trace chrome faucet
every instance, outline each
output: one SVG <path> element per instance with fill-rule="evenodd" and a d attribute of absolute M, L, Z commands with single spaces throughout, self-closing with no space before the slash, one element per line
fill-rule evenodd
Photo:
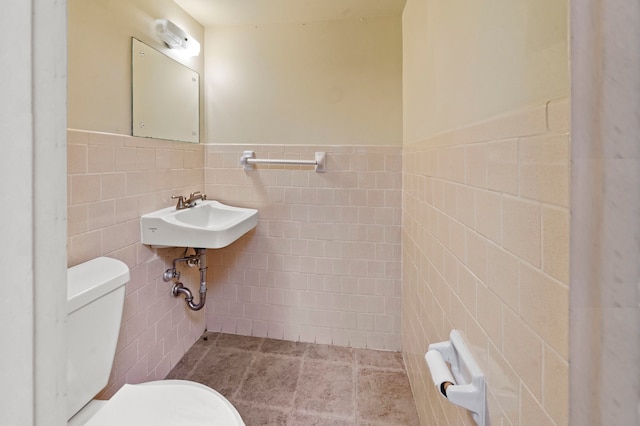
<path fill-rule="evenodd" d="M 196 206 L 196 201 L 200 199 L 201 200 L 206 200 L 206 194 L 201 194 L 200 190 L 192 193 L 185 200 L 185 197 L 181 195 L 179 196 L 174 196 L 170 197 L 177 200 L 176 210 L 180 210 Z"/>

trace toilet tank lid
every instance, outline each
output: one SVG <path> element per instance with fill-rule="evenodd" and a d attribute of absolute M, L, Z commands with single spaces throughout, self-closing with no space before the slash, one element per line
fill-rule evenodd
<path fill-rule="evenodd" d="M 129 269 L 126 264 L 121 261 L 115 259 L 104 257 L 99 257 L 78 265 L 68 268 L 67 279 L 67 313 L 69 314 L 90 302 L 109 293 L 128 282 L 130 278 Z"/>

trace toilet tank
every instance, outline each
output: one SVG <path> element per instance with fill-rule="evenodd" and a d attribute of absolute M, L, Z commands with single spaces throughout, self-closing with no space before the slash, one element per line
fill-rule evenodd
<path fill-rule="evenodd" d="M 100 257 L 68 269 L 67 290 L 68 297 L 67 308 L 67 398 L 68 418 L 70 418 L 107 385 L 115 353 L 121 321 L 125 292 L 125 283 L 129 281 L 129 270 L 126 264 L 116 259 Z"/>

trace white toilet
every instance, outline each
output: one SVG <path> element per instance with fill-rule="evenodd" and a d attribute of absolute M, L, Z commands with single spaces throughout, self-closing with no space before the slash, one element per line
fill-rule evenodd
<path fill-rule="evenodd" d="M 232 404 L 218 392 L 206 386 L 193 382 L 181 380 L 156 381 L 137 385 L 125 385 L 108 401 L 91 400 L 108 382 L 117 343 L 125 295 L 125 284 L 129 279 L 129 269 L 123 262 L 110 258 L 100 257 L 68 269 L 68 409 L 69 425 L 106 426 L 145 426 L 206 425 L 243 426 L 244 422 Z"/>

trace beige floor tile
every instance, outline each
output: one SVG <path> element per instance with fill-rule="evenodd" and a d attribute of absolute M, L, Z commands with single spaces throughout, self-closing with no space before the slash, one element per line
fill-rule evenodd
<path fill-rule="evenodd" d="M 265 339 L 245 336 L 236 335 L 221 333 L 215 342 L 214 346 L 225 348 L 230 348 L 246 350 L 250 351 L 254 351 L 258 349 Z"/>
<path fill-rule="evenodd" d="M 239 390 L 235 395 L 236 398 L 246 402 L 252 402 L 286 408 L 292 406 L 300 369 L 301 359 L 287 358 L 270 355 L 265 355 L 259 354 L 256 359 L 247 372 L 246 376 Z"/>
<path fill-rule="evenodd" d="M 289 414 L 289 410 L 276 409 L 268 406 L 261 406 L 254 404 L 241 401 L 232 400 L 231 401 L 244 421 L 246 426 L 260 425 L 279 426 L 283 426 L 287 425 L 287 421 Z"/>
<path fill-rule="evenodd" d="M 294 342 L 281 340 L 271 339 L 264 339 L 260 351 L 263 353 L 291 356 L 300 357 L 304 355 L 308 345 L 307 343 L 299 342 Z"/>
<path fill-rule="evenodd" d="M 205 333 L 185 355 L 169 374 L 167 378 L 192 380 L 212 387 L 228 398 L 237 409 L 247 426 L 268 425 L 305 426 L 309 425 L 336 426 L 362 425 L 389 426 L 418 425 L 418 418 L 401 353 L 348 348 L 217 333 Z"/>
<path fill-rule="evenodd" d="M 389 369 L 404 370 L 404 364 L 401 353 L 388 351 L 369 350 L 357 349 L 356 354 L 357 364 L 359 368 L 366 367 Z"/>
<path fill-rule="evenodd" d="M 306 356 L 309 359 L 314 359 L 328 361 L 348 363 L 354 363 L 355 350 L 352 348 L 342 347 L 327 345 L 309 345 L 307 349 Z"/>
<path fill-rule="evenodd" d="M 292 426 L 354 426 L 357 424 L 355 420 L 323 415 L 305 413 L 299 412 L 293 412 L 290 416 L 287 425 Z"/>
<path fill-rule="evenodd" d="M 398 371 L 384 371 L 369 369 L 358 370 L 358 391 L 357 402 L 359 419 L 366 421 L 373 421 L 377 423 L 386 423 L 396 425 L 418 425 L 419 421 L 413 400 L 409 383 L 406 373 Z"/>
<path fill-rule="evenodd" d="M 234 395 L 238 390 L 246 371 L 249 369 L 255 356 L 253 353 L 249 352 L 230 349 L 223 349 L 213 348 L 207 355 L 197 366 L 195 370 L 189 375 L 189 380 L 196 381 L 212 388 L 216 390 L 226 397 Z"/>
<path fill-rule="evenodd" d="M 295 408 L 307 411 L 353 417 L 355 408 L 354 387 L 354 370 L 353 365 L 346 364 L 342 365 L 335 365 L 329 362 L 310 360 L 305 360 L 302 370 L 295 401 Z"/>

